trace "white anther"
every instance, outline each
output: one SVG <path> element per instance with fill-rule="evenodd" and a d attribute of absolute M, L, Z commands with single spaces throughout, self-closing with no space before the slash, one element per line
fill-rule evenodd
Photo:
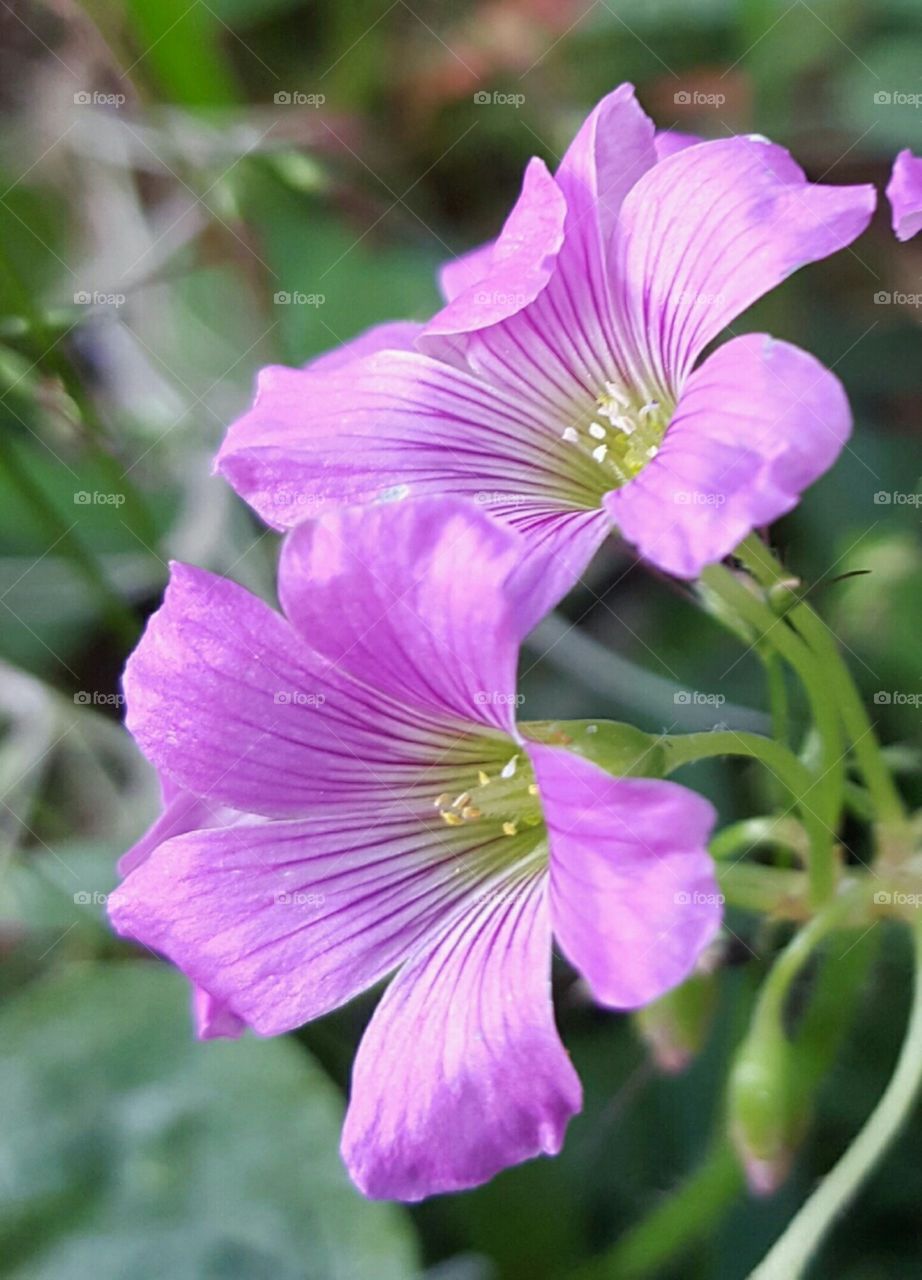
<path fill-rule="evenodd" d="M 518 756 L 513 756 L 503 767 L 500 773 L 500 777 L 504 779 L 511 779 L 516 773 Z"/>
<path fill-rule="evenodd" d="M 620 387 L 608 380 L 605 384 L 606 395 L 623 408 L 628 408 L 630 404 L 630 400 Z"/>
<path fill-rule="evenodd" d="M 562 433 L 562 439 L 570 443 L 579 443 L 579 437 L 577 431 L 572 426 L 568 426 Z"/>
<path fill-rule="evenodd" d="M 592 456 L 598 463 L 603 463 L 608 451 L 608 446 L 605 444 L 601 444 L 592 450 Z"/>
<path fill-rule="evenodd" d="M 606 430 L 602 425 L 594 421 L 588 427 L 589 435 L 598 440 L 604 440 L 606 436 Z"/>

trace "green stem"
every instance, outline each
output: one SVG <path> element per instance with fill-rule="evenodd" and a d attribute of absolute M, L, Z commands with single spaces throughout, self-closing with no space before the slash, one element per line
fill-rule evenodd
<path fill-rule="evenodd" d="M 881 822 L 901 827 L 905 819 L 904 806 L 886 763 L 872 724 L 837 645 L 826 624 L 802 598 L 790 610 L 791 620 L 822 665 L 832 686 L 843 724 Z M 785 570 L 756 535 L 751 535 L 737 548 L 736 555 L 761 585 L 770 587 L 789 579 Z"/>
<path fill-rule="evenodd" d="M 799 1211 L 763 1261 L 750 1275 L 749 1280 L 799 1280 L 833 1222 L 843 1213 L 909 1117 L 922 1083 L 922 927 L 921 923 L 915 930 L 916 955 L 914 1000 L 905 1038 L 894 1073 L 881 1099 L 852 1145 Z"/>
<path fill-rule="evenodd" d="M 802 823 L 809 837 L 810 853 L 808 868 L 812 897 L 815 905 L 826 901 L 834 890 L 837 872 L 835 856 L 827 824 L 804 798 L 813 788 L 814 778 L 809 769 L 787 748 L 771 739 L 754 734 L 731 731 L 719 731 L 663 738 L 660 742 L 666 754 L 666 774 L 685 764 L 720 755 L 744 756 L 760 761 L 777 777 L 796 799 Z"/>
<path fill-rule="evenodd" d="M 573 1280 L 638 1280 L 656 1274 L 672 1258 L 708 1236 L 742 1188 L 742 1177 L 737 1161 L 728 1143 L 724 1141 L 716 1146 L 676 1194 L 666 1201 L 635 1227 L 608 1253 L 579 1270 Z"/>
<path fill-rule="evenodd" d="M 702 582 L 731 610 L 757 632 L 763 645 L 770 645 L 797 671 L 809 700 L 820 744 L 820 757 L 815 775 L 811 773 L 809 783 L 794 793 L 801 811 L 810 810 L 816 833 L 812 871 L 817 901 L 821 902 L 831 891 L 835 878 L 835 841 L 844 800 L 845 760 L 840 720 L 834 691 L 815 657 L 803 640 L 737 577 L 721 565 L 711 565 L 702 573 Z"/>
<path fill-rule="evenodd" d="M 870 886 L 863 882 L 830 902 L 796 933 L 777 959 L 762 985 L 753 1017 L 752 1029 L 755 1034 L 783 1032 L 783 1015 L 785 1002 L 792 983 L 814 950 L 827 934 L 840 926 L 850 913 L 870 892 Z"/>
<path fill-rule="evenodd" d="M 718 860 L 726 859 L 757 846 L 774 846 L 793 851 L 805 864 L 809 848 L 802 826 L 787 814 L 780 814 L 744 819 L 724 827 L 711 841 L 710 850 L 713 857 Z"/>

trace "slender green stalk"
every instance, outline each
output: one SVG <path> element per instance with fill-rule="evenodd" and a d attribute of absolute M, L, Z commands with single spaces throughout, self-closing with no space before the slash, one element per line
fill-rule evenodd
<path fill-rule="evenodd" d="M 685 764 L 706 758 L 721 755 L 745 756 L 760 761 L 779 779 L 795 798 L 801 820 L 811 843 L 808 867 L 812 897 L 815 903 L 823 903 L 833 892 L 838 871 L 829 829 L 825 821 L 804 797 L 813 790 L 814 776 L 789 749 L 771 739 L 754 734 L 729 731 L 717 731 L 663 738 L 660 742 L 666 753 L 667 773 Z"/>
<path fill-rule="evenodd" d="M 878 1104 L 851 1146 L 802 1207 L 760 1265 L 751 1274 L 748 1280 L 799 1280 L 834 1221 L 844 1212 L 908 1118 L 922 1086 L 922 927 L 921 923 L 915 930 L 916 959 L 914 1000 L 905 1038 L 893 1076 Z"/>
<path fill-rule="evenodd" d="M 626 1234 L 612 1250 L 577 1272 L 572 1280 L 639 1280 L 656 1274 L 668 1261 L 708 1236 L 742 1188 L 742 1176 L 737 1160 L 726 1140 L 718 1143 L 681 1188 Z"/>
<path fill-rule="evenodd" d="M 901 825 L 905 818 L 905 811 L 869 717 L 834 639 L 825 623 L 801 597 L 789 612 L 792 622 L 821 663 L 832 685 L 846 733 L 873 800 L 878 818 L 884 823 Z M 751 535 L 737 548 L 736 555 L 762 585 L 770 587 L 789 580 L 785 570 L 756 535 Z"/>
<path fill-rule="evenodd" d="M 792 983 L 818 945 L 830 932 L 839 927 L 870 893 L 869 883 L 861 882 L 829 903 L 795 934 L 773 965 L 761 988 L 753 1017 L 753 1030 L 757 1033 L 762 1030 L 771 1033 L 782 1029 L 785 1002 Z"/>

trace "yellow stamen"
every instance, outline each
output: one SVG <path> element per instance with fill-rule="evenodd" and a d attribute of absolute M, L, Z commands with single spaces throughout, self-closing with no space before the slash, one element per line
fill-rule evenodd
<path fill-rule="evenodd" d="M 505 835 L 510 837 L 516 835 L 518 828 L 516 822 L 508 821 L 502 824 L 502 829 Z"/>

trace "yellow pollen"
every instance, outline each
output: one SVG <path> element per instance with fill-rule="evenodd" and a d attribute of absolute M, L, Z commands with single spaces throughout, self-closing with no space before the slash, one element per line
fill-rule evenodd
<path fill-rule="evenodd" d="M 453 812 L 441 810 L 441 816 L 446 824 L 450 826 L 457 826 L 462 824 L 463 820 L 459 814 Z"/>
<path fill-rule="evenodd" d="M 491 780 L 489 775 L 484 770 L 478 770 L 478 781 L 480 785 L 484 786 L 488 785 Z"/>
<path fill-rule="evenodd" d="M 516 835 L 518 830 L 517 823 L 512 821 L 507 821 L 502 824 L 502 828 L 505 835 L 510 837 Z"/>
<path fill-rule="evenodd" d="M 528 793 L 531 795 L 537 796 L 539 793 L 537 784 L 533 783 L 528 786 Z"/>

